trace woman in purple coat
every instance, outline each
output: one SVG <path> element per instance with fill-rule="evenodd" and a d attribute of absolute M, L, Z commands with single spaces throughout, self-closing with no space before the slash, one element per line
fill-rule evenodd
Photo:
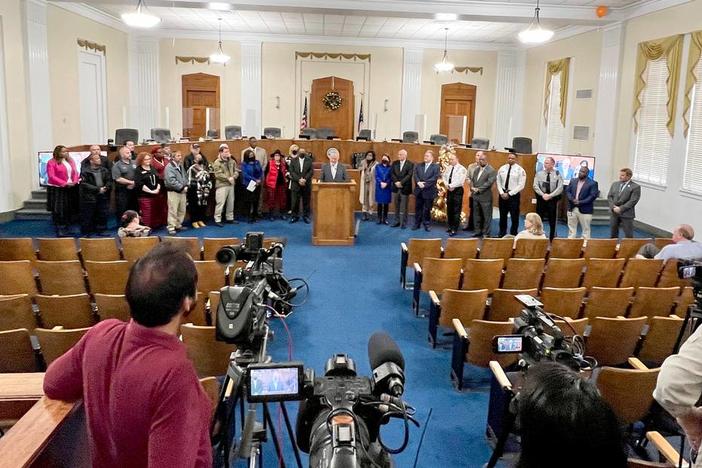
<path fill-rule="evenodd" d="M 389 204 L 391 200 L 391 174 L 390 159 L 387 154 L 383 154 L 380 164 L 375 166 L 375 181 L 376 185 L 375 190 L 375 198 L 377 206 L 378 216 L 378 224 L 388 224 L 387 220 Z"/>

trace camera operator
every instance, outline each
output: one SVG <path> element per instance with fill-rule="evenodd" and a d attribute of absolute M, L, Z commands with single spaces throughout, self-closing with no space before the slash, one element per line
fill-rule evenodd
<path fill-rule="evenodd" d="M 518 424 L 521 437 L 521 452 L 517 468 L 558 468 L 566 466 L 570 468 L 604 468 L 627 467 L 627 461 L 623 446 L 623 441 L 616 417 L 607 403 L 603 400 L 594 384 L 562 365 L 551 362 L 541 362 L 529 367 L 524 385 L 518 397 Z"/>
<path fill-rule="evenodd" d="M 678 354 L 672 355 L 665 360 L 661 367 L 656 387 L 653 395 L 660 405 L 676 418 L 678 422 L 685 432 L 694 452 L 698 453 L 694 468 L 702 467 L 702 458 L 699 454 L 700 444 L 702 440 L 702 408 L 698 407 L 702 392 L 702 326 L 694 332 L 680 348 Z"/>
<path fill-rule="evenodd" d="M 667 245 L 660 249 L 651 243 L 645 245 L 641 247 L 636 256 L 638 258 L 652 258 L 665 260 L 674 259 L 702 259 L 702 244 L 693 240 L 694 236 L 694 229 L 689 224 L 682 224 L 674 228 L 672 238 L 673 244 Z"/>
<path fill-rule="evenodd" d="M 197 272 L 190 255 L 167 243 L 158 245 L 132 267 L 126 289 L 126 298 L 130 306 L 132 321 L 126 323 L 113 319 L 102 321 L 92 327 L 74 347 L 50 365 L 45 375 L 44 392 L 50 398 L 69 401 L 84 400 L 93 466 L 129 466 L 208 467 L 212 465 L 209 429 L 212 405 L 200 384 L 184 345 L 178 338 L 180 324 L 196 305 Z"/>

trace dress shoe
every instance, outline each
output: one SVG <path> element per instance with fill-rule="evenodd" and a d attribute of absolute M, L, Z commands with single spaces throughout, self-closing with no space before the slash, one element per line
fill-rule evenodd
<path fill-rule="evenodd" d="M 449 236 L 452 237 L 456 236 L 456 231 L 452 230 L 451 229 L 448 233 Z"/>
<path fill-rule="evenodd" d="M 218 227 L 223 227 L 224 225 L 223 223 L 215 221 L 217 222 L 213 223 Z"/>
<path fill-rule="evenodd" d="M 429 226 L 425 226 L 424 228 L 426 232 L 432 231 L 431 230 L 431 228 Z"/>
<path fill-rule="evenodd" d="M 476 238 L 481 238 L 483 237 L 481 233 L 476 233 L 471 236 L 471 237 Z"/>
<path fill-rule="evenodd" d="M 308 216 L 304 216 L 303 219 L 304 223 L 309 224 L 310 224 L 310 218 Z"/>
<path fill-rule="evenodd" d="M 382 224 L 387 225 L 389 225 L 389 222 L 385 219 L 383 219 L 382 222 Z"/>
<path fill-rule="evenodd" d="M 167 231 L 169 235 L 173 236 L 177 234 L 177 231 L 174 229 L 170 229 Z"/>
<path fill-rule="evenodd" d="M 200 224 L 198 222 L 194 222 L 193 224 L 192 222 L 192 226 L 194 229 L 198 229 L 200 228 Z"/>
<path fill-rule="evenodd" d="M 418 230 L 419 228 L 419 226 L 414 226 L 410 229 L 413 230 Z"/>
<path fill-rule="evenodd" d="M 289 223 L 295 223 L 300 219 L 296 216 L 292 216 L 294 217 L 291 217 Z"/>
<path fill-rule="evenodd" d="M 400 227 L 401 223 L 399 222 L 395 222 L 395 223 L 390 226 L 392 227 Z"/>

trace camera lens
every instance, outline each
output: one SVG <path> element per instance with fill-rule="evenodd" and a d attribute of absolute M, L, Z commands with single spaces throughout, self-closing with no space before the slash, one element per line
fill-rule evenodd
<path fill-rule="evenodd" d="M 236 258 L 236 253 L 234 249 L 229 246 L 225 246 L 220 249 L 216 254 L 216 260 L 221 264 L 226 264 L 228 265 L 234 262 Z"/>

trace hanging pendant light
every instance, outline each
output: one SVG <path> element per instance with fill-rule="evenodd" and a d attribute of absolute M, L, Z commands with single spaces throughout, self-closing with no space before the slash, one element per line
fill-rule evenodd
<path fill-rule="evenodd" d="M 155 26 L 162 21 L 160 17 L 150 14 L 147 9 L 143 0 L 138 0 L 136 11 L 131 13 L 123 13 L 121 16 L 123 22 L 128 26 L 138 28 L 150 28 Z"/>
<path fill-rule="evenodd" d="M 450 72 L 454 70 L 454 64 L 448 61 L 447 52 L 447 42 L 448 28 L 444 28 L 445 32 L 445 45 L 442 60 L 434 65 L 434 69 L 436 73 L 443 72 Z"/>
<path fill-rule="evenodd" d="M 537 0 L 534 17 L 528 28 L 522 31 L 518 35 L 519 39 L 522 43 L 529 44 L 536 44 L 545 42 L 549 40 L 553 37 L 554 33 L 553 31 L 542 27 L 540 23 L 540 19 L 539 15 L 540 9 L 539 4 L 539 0 Z"/>
<path fill-rule="evenodd" d="M 222 47 L 221 24 L 222 18 L 218 18 L 219 24 L 219 35 L 218 50 L 214 53 L 210 55 L 209 59 L 212 63 L 225 65 L 230 60 L 230 56 L 226 55 L 223 51 Z"/>

